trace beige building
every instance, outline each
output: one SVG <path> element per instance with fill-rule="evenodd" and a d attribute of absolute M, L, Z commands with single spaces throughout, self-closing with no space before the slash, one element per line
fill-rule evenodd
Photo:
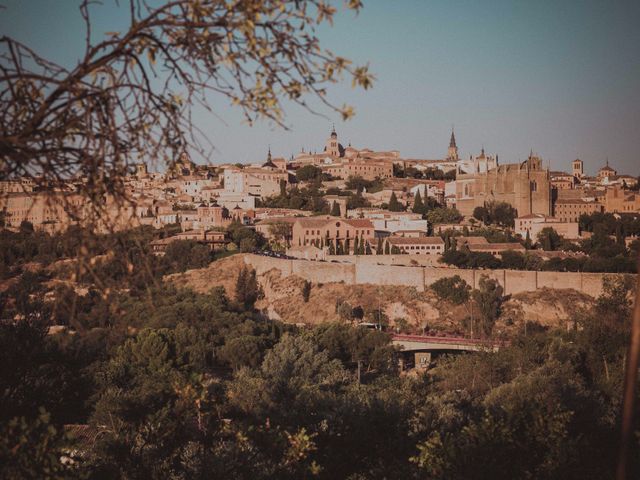
<path fill-rule="evenodd" d="M 243 168 L 233 167 L 224 170 L 224 194 L 247 195 L 251 195 L 256 197 L 263 198 L 279 195 L 281 188 L 281 182 L 288 183 L 288 173 L 275 167 L 247 167 Z"/>
<path fill-rule="evenodd" d="M 573 189 L 575 184 L 576 178 L 573 174 L 565 173 L 567 172 L 553 171 L 555 172 L 550 172 L 551 184 L 553 188 L 560 190 Z"/>
<path fill-rule="evenodd" d="M 554 207 L 554 217 L 562 222 L 578 222 L 581 215 L 585 214 L 589 215 L 596 212 L 603 212 L 603 206 L 600 202 L 594 201 L 589 201 L 579 198 L 563 198 L 556 200 Z"/>
<path fill-rule="evenodd" d="M 637 192 L 632 192 L 624 190 L 620 188 L 615 187 L 607 189 L 604 199 L 604 211 L 610 213 L 636 213 L 640 212 L 640 194 Z"/>
<path fill-rule="evenodd" d="M 539 233 L 545 228 L 553 228 L 559 234 L 568 239 L 575 239 L 579 238 L 579 224 L 576 222 L 563 222 L 558 219 L 540 214 L 532 214 L 526 216 L 515 218 L 515 233 L 521 235 L 524 239 L 529 234 L 530 240 L 535 241 Z"/>
<path fill-rule="evenodd" d="M 393 236 L 385 239 L 385 241 L 389 246 L 390 251 L 395 247 L 403 254 L 440 255 L 444 253 L 444 241 L 439 237 L 397 237 Z"/>
<path fill-rule="evenodd" d="M 606 165 L 599 169 L 597 173 L 597 178 L 601 181 L 605 179 L 605 178 L 612 177 L 617 175 L 617 171 L 611 167 L 610 168 L 609 163 L 607 159 L 606 164 Z"/>
<path fill-rule="evenodd" d="M 24 222 L 30 222 L 36 230 L 43 230 L 51 233 L 64 231 L 72 224 L 81 218 L 83 208 L 85 203 L 79 195 L 56 193 L 10 193 L 0 196 L 0 209 L 4 214 L 6 227 L 17 228 Z"/>
<path fill-rule="evenodd" d="M 220 249 L 224 249 L 226 244 L 230 243 L 224 232 L 214 231 L 209 231 L 205 229 L 201 229 L 199 230 L 191 230 L 180 233 L 174 236 L 155 240 L 150 243 L 152 251 L 155 255 L 164 255 L 168 246 L 175 241 L 186 240 L 191 240 L 207 246 L 212 250 Z"/>
<path fill-rule="evenodd" d="M 346 179 L 357 176 L 369 180 L 377 178 L 391 178 L 393 174 L 393 163 L 399 160 L 399 151 L 378 152 L 367 149 L 357 149 L 350 146 L 345 147 L 339 142 L 337 132 L 333 128 L 330 137 L 326 140 L 324 150 L 319 153 L 304 152 L 304 148 L 293 160 L 292 164 L 298 167 L 311 164 L 320 167 L 325 172 L 335 177 Z"/>
<path fill-rule="evenodd" d="M 472 215 L 475 208 L 491 202 L 506 202 L 513 206 L 520 216 L 536 213 L 551 215 L 551 185 L 549 171 L 543 168 L 541 159 L 531 154 L 527 160 L 521 163 L 500 165 L 485 173 L 458 174 L 456 181 L 456 207 L 463 215 L 468 216 Z"/>
<path fill-rule="evenodd" d="M 326 247 L 332 245 L 337 249 L 339 244 L 345 253 L 352 251 L 355 244 L 356 237 L 361 241 L 369 242 L 370 246 L 374 249 L 374 227 L 371 221 L 366 219 L 345 219 L 337 217 L 324 216 L 322 217 L 316 217 L 298 218 L 294 223 L 292 229 L 292 246 L 297 246 L 314 245 L 319 248 Z"/>

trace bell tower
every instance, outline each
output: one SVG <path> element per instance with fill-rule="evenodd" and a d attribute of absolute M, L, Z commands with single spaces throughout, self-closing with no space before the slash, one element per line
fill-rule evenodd
<path fill-rule="evenodd" d="M 447 155 L 447 160 L 454 161 L 458 161 L 459 159 L 458 150 L 457 146 L 454 131 L 452 127 L 451 137 L 450 138 L 450 142 Z"/>
<path fill-rule="evenodd" d="M 579 159 L 575 159 L 572 163 L 572 172 L 574 177 L 580 179 L 584 176 L 584 174 L 583 167 L 584 169 L 583 161 Z"/>
<path fill-rule="evenodd" d="M 340 146 L 338 142 L 338 138 L 337 134 L 335 130 L 335 126 L 333 126 L 329 139 L 327 140 L 325 150 L 326 154 L 332 157 L 340 157 Z"/>

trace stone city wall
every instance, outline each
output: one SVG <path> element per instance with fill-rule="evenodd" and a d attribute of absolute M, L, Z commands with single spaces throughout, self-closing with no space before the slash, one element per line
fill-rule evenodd
<path fill-rule="evenodd" d="M 503 287 L 506 295 L 538 290 L 542 288 L 565 289 L 573 289 L 594 297 L 598 296 L 602 290 L 602 281 L 605 276 L 614 276 L 618 274 L 503 270 L 475 270 L 428 266 L 379 265 L 370 261 L 359 261 L 355 263 L 321 262 L 302 260 L 281 259 L 251 254 L 245 256 L 245 262 L 253 267 L 259 275 L 273 269 L 279 270 L 283 276 L 296 275 L 307 280 L 320 283 L 341 282 L 350 284 L 401 285 L 413 287 L 422 292 L 437 280 L 458 275 L 470 285 L 478 288 L 480 280 L 483 275 L 497 280 Z"/>

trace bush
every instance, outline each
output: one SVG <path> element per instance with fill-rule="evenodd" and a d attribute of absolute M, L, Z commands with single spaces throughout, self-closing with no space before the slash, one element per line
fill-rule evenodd
<path fill-rule="evenodd" d="M 462 304 L 468 300 L 471 287 L 458 274 L 452 277 L 442 278 L 433 283 L 430 288 L 442 299 L 450 302 L 456 305 Z"/>

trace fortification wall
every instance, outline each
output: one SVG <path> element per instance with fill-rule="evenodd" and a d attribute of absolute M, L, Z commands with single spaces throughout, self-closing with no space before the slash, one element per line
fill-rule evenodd
<path fill-rule="evenodd" d="M 505 294 L 508 295 L 535 290 L 537 289 L 537 273 L 539 272 L 531 271 L 504 270 L 505 275 L 503 287 L 505 288 Z"/>
<path fill-rule="evenodd" d="M 402 285 L 415 287 L 419 291 L 424 291 L 425 286 L 424 277 L 424 267 L 414 267 L 381 265 L 376 265 L 356 264 L 356 283 L 361 284 L 367 283 L 381 285 Z"/>
<path fill-rule="evenodd" d="M 300 260 L 289 260 L 292 264 L 292 273 L 307 280 L 320 283 L 341 282 L 348 284 L 352 284 L 356 283 L 356 265 L 352 264 L 344 264 L 320 262 Z"/>
<path fill-rule="evenodd" d="M 283 276 L 288 276 L 292 274 L 293 268 L 293 261 L 291 260 L 273 258 L 261 255 L 247 254 L 244 257 L 244 264 L 251 265 L 258 275 L 261 275 L 273 269 L 279 270 Z"/>
<path fill-rule="evenodd" d="M 342 263 L 349 263 L 369 265 L 395 265 L 414 266 L 418 265 L 427 266 L 441 266 L 438 260 L 442 257 L 438 255 L 429 255 L 425 254 L 417 255 L 404 255 L 399 255 L 327 255 L 324 260 L 331 261 L 336 261 Z"/>
<path fill-rule="evenodd" d="M 602 293 L 602 283 L 604 274 L 596 273 L 582 273 L 581 284 L 581 291 L 586 294 L 596 297 Z"/>
<path fill-rule="evenodd" d="M 429 287 L 432 284 L 442 278 L 448 278 L 457 275 L 470 285 L 475 285 L 475 271 L 467 269 L 447 268 L 424 268 L 424 278 L 425 288 Z"/>
<path fill-rule="evenodd" d="M 602 284 L 604 276 L 615 276 L 618 274 L 585 273 L 575 272 L 547 272 L 504 270 L 476 270 L 422 266 L 379 265 L 372 260 L 359 261 L 355 263 L 317 262 L 313 261 L 280 259 L 257 255 L 245 255 L 245 262 L 253 267 L 259 275 L 273 269 L 281 270 L 283 277 L 294 274 L 310 281 L 319 283 L 342 282 L 350 284 L 399 285 L 413 287 L 422 292 L 437 280 L 457 275 L 475 288 L 479 287 L 480 280 L 483 275 L 496 280 L 503 286 L 506 294 L 513 294 L 545 288 L 560 289 L 573 289 L 594 297 L 598 296 L 602 291 Z"/>

